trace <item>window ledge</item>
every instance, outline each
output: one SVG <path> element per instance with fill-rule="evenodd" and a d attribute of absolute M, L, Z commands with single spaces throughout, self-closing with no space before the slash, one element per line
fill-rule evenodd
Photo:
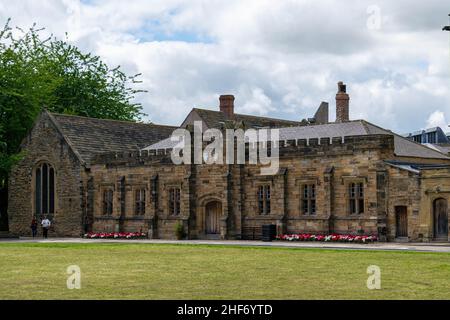
<path fill-rule="evenodd" d="M 248 216 L 243 219 L 247 220 L 275 220 L 282 219 L 283 217 L 283 215 L 260 215 L 256 216 Z"/>

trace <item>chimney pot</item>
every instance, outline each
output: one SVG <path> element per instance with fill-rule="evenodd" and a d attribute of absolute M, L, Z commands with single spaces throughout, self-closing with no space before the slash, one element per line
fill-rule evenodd
<path fill-rule="evenodd" d="M 350 100 L 349 96 L 346 91 L 346 85 L 341 81 L 339 82 L 338 83 L 338 91 L 336 95 L 336 121 L 337 123 L 348 122 L 349 120 L 349 100 Z"/>
<path fill-rule="evenodd" d="M 232 118 L 234 114 L 234 103 L 235 97 L 232 95 L 221 95 L 219 99 L 220 103 L 220 111 L 224 113 L 227 118 Z"/>

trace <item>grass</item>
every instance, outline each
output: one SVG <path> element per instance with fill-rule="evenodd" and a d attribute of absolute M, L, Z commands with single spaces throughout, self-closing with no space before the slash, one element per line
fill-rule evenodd
<path fill-rule="evenodd" d="M 221 246 L 128 244 L 52 244 L 10 243 L 0 245 L 0 299 L 450 299 L 450 254 L 442 253 L 325 250 L 321 249 L 263 248 Z M 69 290 L 66 285 L 67 277 L 66 270 L 69 265 L 78 265 L 82 271 L 81 290 Z M 366 284 L 368 276 L 366 270 L 369 265 L 378 265 L 381 269 L 382 290 L 368 290 Z"/>

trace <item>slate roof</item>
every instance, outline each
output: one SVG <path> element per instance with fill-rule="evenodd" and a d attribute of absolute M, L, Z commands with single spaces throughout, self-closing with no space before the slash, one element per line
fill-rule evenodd
<path fill-rule="evenodd" d="M 266 117 L 255 116 L 251 115 L 239 114 L 235 113 L 233 117 L 233 121 L 242 121 L 246 128 L 277 127 L 277 128 L 293 126 L 299 126 L 302 124 L 297 121 L 286 120 Z M 192 109 L 202 118 L 208 128 L 219 128 L 228 120 L 223 112 L 197 108 Z"/>
<path fill-rule="evenodd" d="M 279 136 L 280 140 L 288 140 L 322 138 L 327 138 L 351 136 L 359 136 L 385 134 L 394 136 L 395 154 L 400 157 L 408 157 L 429 158 L 450 160 L 450 158 L 442 153 L 412 141 L 394 133 L 363 120 L 358 120 L 342 123 L 332 123 L 320 125 L 289 127 L 279 129 Z M 145 150 L 170 149 L 174 147 L 177 143 L 168 138 L 145 148 Z"/>
<path fill-rule="evenodd" d="M 396 161 L 388 161 L 390 160 L 384 162 L 386 163 L 393 167 L 411 172 L 417 174 L 419 174 L 421 170 L 436 169 L 445 169 L 450 168 L 450 165 L 440 164 L 425 164 L 415 163 Z"/>
<path fill-rule="evenodd" d="M 423 144 L 426 146 L 430 148 L 438 151 L 445 154 L 450 154 L 450 143 L 446 144 Z"/>
<path fill-rule="evenodd" d="M 88 162 L 98 153 L 136 151 L 150 144 L 170 136 L 173 131 L 176 127 L 160 125 L 138 123 L 125 121 L 109 120 L 83 117 L 77 116 L 49 113 L 50 117 L 74 150 L 79 154 L 83 161 Z"/>

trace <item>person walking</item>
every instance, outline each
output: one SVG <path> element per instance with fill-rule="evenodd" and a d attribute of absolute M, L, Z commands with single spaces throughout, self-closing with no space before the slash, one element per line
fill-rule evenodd
<path fill-rule="evenodd" d="M 38 225 L 35 217 L 33 217 L 30 227 L 32 232 L 32 237 L 35 238 L 37 234 L 37 231 Z"/>
<path fill-rule="evenodd" d="M 43 235 L 46 240 L 48 237 L 48 231 L 51 225 L 51 224 L 50 220 L 46 217 L 45 216 L 41 223 L 43 230 Z"/>

